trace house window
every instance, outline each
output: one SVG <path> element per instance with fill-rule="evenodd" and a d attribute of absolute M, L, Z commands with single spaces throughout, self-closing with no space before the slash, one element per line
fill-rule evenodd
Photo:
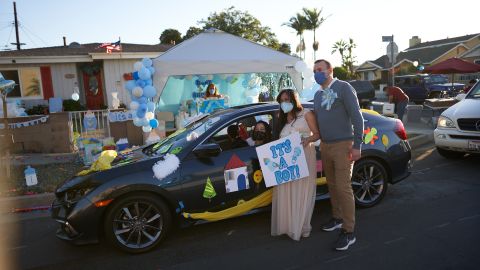
<path fill-rule="evenodd" d="M 43 93 L 41 76 L 40 67 L 28 67 L 24 68 L 5 70 L 0 70 L 3 75 L 5 79 L 15 81 L 17 85 L 15 87 L 13 91 L 9 93 L 7 97 L 10 98 L 35 99 L 43 98 Z"/>

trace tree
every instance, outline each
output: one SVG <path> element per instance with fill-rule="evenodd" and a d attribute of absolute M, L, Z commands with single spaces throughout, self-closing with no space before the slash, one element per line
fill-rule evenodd
<path fill-rule="evenodd" d="M 184 35 L 182 39 L 185 40 L 186 40 L 195 36 L 196 35 L 200 34 L 203 30 L 202 29 L 197 27 L 191 26 L 187 31 L 185 35 Z"/>
<path fill-rule="evenodd" d="M 307 29 L 307 21 L 305 17 L 299 13 L 297 13 L 296 16 L 291 17 L 288 22 L 283 24 L 295 30 L 297 35 L 298 36 L 299 36 L 300 41 L 298 45 L 297 44 L 296 52 L 298 52 L 299 53 L 301 58 L 306 58 L 305 57 L 305 44 L 303 36 L 303 32 Z M 304 52 L 304 56 L 302 57 L 302 52 Z"/>
<path fill-rule="evenodd" d="M 288 54 L 291 54 L 291 49 L 290 44 L 286 43 L 281 43 L 279 48 L 278 51 Z"/>
<path fill-rule="evenodd" d="M 259 20 L 247 12 L 236 10 L 234 6 L 233 6 L 220 12 L 211 13 L 209 17 L 206 19 L 199 21 L 199 24 L 202 25 L 203 29 L 215 28 L 231 34 L 236 35 L 249 40 L 275 49 L 279 49 L 280 45 L 274 33 L 267 26 L 263 26 Z"/>
<path fill-rule="evenodd" d="M 335 42 L 331 49 L 333 49 L 331 54 L 333 54 L 338 51 L 341 57 L 342 63 L 342 67 L 347 70 L 347 75 L 348 79 L 353 79 L 357 77 L 357 75 L 355 71 L 354 70 L 354 63 L 356 62 L 356 58 L 353 54 L 353 49 L 356 48 L 356 44 L 354 42 L 352 38 L 349 38 L 349 42 L 348 43 L 343 40 L 338 40 L 340 41 Z"/>
<path fill-rule="evenodd" d="M 174 29 L 167 29 L 163 31 L 160 37 L 160 40 L 161 44 L 177 44 L 181 42 L 182 41 L 181 34 L 178 30 Z"/>
<path fill-rule="evenodd" d="M 333 75 L 337 78 L 341 80 L 347 80 L 348 74 L 347 70 L 343 67 L 335 67 L 333 70 Z"/>
<path fill-rule="evenodd" d="M 321 14 L 323 9 L 317 10 L 316 8 L 310 9 L 306 8 L 302 8 L 306 19 L 306 29 L 309 30 L 313 31 L 313 36 L 314 42 L 313 40 L 314 59 L 316 59 L 316 52 L 318 49 L 319 44 L 316 40 L 316 29 L 320 27 L 322 23 L 327 19 L 322 17 L 321 18 Z"/>

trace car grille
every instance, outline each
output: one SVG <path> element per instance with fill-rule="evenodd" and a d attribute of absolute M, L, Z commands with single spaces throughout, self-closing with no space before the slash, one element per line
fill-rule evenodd
<path fill-rule="evenodd" d="M 457 135 L 449 135 L 451 138 L 456 139 L 465 139 L 476 140 L 480 140 L 480 136 L 473 136 Z"/>
<path fill-rule="evenodd" d="M 480 131 L 480 118 L 462 118 L 457 120 L 458 125 L 461 130 L 472 131 Z"/>

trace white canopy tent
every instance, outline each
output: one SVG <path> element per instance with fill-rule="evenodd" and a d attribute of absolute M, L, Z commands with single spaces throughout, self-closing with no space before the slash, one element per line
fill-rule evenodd
<path fill-rule="evenodd" d="M 156 71 L 153 80 L 154 85 L 160 96 L 168 80 L 169 76 L 182 75 L 236 74 L 247 73 L 288 73 L 292 79 L 295 86 L 298 90 L 302 90 L 302 78 L 301 74 L 295 70 L 294 66 L 300 59 L 258 44 L 234 35 L 215 29 L 210 29 L 198 35 L 179 44 L 153 60 L 153 65 Z"/>

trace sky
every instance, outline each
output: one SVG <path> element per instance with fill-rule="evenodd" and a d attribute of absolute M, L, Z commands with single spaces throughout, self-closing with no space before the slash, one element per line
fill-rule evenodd
<path fill-rule="evenodd" d="M 22 48 L 30 48 L 63 45 L 62 37 L 66 35 L 68 43 L 75 41 L 80 43 L 109 42 L 117 41 L 119 36 L 124 43 L 154 44 L 159 42 L 159 37 L 165 29 L 172 28 L 179 30 L 183 35 L 190 26 L 199 26 L 198 21 L 205 19 L 212 13 L 221 11 L 231 6 L 242 11 L 247 11 L 261 21 L 262 25 L 270 27 L 280 42 L 289 43 L 293 51 L 299 42 L 294 30 L 281 24 L 286 22 L 304 7 L 323 9 L 322 16 L 328 17 L 316 32 L 319 43 L 317 58 L 330 59 L 334 65 L 340 65 L 341 61 L 338 53 L 332 55 L 332 46 L 337 40 L 352 38 L 358 46 L 354 51 L 358 65 L 368 60 L 374 60 L 385 53 L 387 44 L 380 39 L 384 35 L 392 35 L 400 50 L 408 48 L 408 40 L 413 36 L 419 36 L 422 42 L 477 33 L 480 33 L 480 19 L 478 15 L 480 8 L 480 1 L 476 0 L 436 1 L 432 0 L 405 0 L 399 1 L 377 0 L 332 0 L 328 1 L 314 0 L 231 0 L 227 1 L 213 0 L 176 0 L 172 1 L 134 0 L 127 1 L 123 0 L 17 0 L 17 11 L 20 24 L 20 41 L 27 44 Z M 0 50 L 5 49 L 8 44 L 15 41 L 15 32 L 11 26 L 13 19 L 13 5 L 11 0 L 0 0 Z M 304 34 L 307 49 L 305 61 L 310 65 L 313 61 L 313 34 L 308 31 Z"/>

